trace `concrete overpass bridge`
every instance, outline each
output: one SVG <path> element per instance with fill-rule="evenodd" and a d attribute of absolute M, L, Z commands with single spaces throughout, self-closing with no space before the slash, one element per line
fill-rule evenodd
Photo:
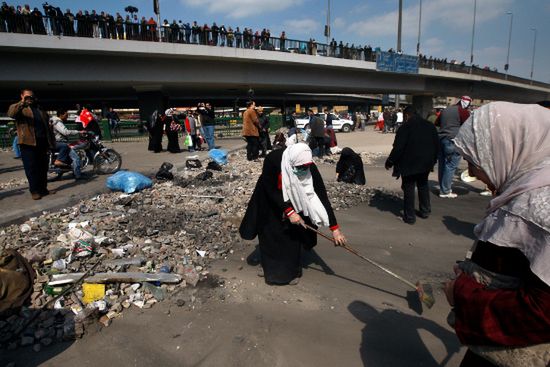
<path fill-rule="evenodd" d="M 550 99 L 550 85 L 517 78 L 504 79 L 495 77 L 420 68 L 418 75 L 377 71 L 375 62 L 260 50 L 183 44 L 5 33 L 0 33 L 0 108 L 7 109 L 7 105 L 18 99 L 20 87 L 32 88 L 45 106 L 54 108 L 62 104 L 89 103 L 139 107 L 144 117 L 160 105 L 172 104 L 187 105 L 202 100 L 242 101 L 247 98 L 249 89 L 255 90 L 255 98 L 265 103 L 292 104 L 307 101 L 305 94 L 316 94 L 315 100 L 320 103 L 319 94 L 413 94 L 413 100 L 423 111 L 431 107 L 431 96 L 456 96 L 467 94 L 475 98 L 513 101 L 527 103 Z M 357 95 L 357 102 L 368 104 L 374 101 L 364 100 Z"/>

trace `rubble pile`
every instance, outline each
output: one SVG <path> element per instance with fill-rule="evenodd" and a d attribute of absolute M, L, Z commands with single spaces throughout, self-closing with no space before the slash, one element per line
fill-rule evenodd
<path fill-rule="evenodd" d="M 0 182 L 0 190 L 9 190 L 23 186 L 27 185 L 27 182 L 26 178 L 14 178 L 6 181 Z"/>
<path fill-rule="evenodd" d="M 0 230 L 0 249 L 16 249 L 33 265 L 36 275 L 30 306 L 0 322 L 0 349 L 31 345 L 37 350 L 59 340 L 69 340 L 81 337 L 89 325 L 108 325 L 129 307 L 150 308 L 160 301 L 167 300 L 179 306 L 193 308 L 197 297 L 184 293 L 206 278 L 212 287 L 224 284 L 209 276 L 208 269 L 210 261 L 226 257 L 241 240 L 237 230 L 261 170 L 262 164 L 247 161 L 243 151 L 230 154 L 229 164 L 220 171 L 206 171 L 201 168 L 187 169 L 177 174 L 173 181 L 158 182 L 151 188 L 130 195 L 117 192 L 100 195 L 58 212 L 48 213 L 19 225 L 13 225 Z M 369 200 L 378 191 L 367 187 L 331 182 L 325 182 L 334 210 L 347 208 Z"/>

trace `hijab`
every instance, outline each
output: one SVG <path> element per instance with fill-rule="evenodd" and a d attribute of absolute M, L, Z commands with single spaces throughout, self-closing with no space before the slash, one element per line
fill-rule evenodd
<path fill-rule="evenodd" d="M 492 199 L 487 210 L 487 216 L 474 229 L 476 236 L 483 241 L 487 241 L 499 246 L 517 248 L 525 255 L 530 262 L 531 270 L 546 283 L 550 285 L 550 111 L 538 105 L 526 105 L 503 102 L 492 102 L 480 108 L 463 124 L 454 140 L 455 145 L 466 159 L 483 170 L 497 190 L 497 196 Z"/>
<path fill-rule="evenodd" d="M 315 225 L 320 225 L 329 226 L 328 213 L 314 190 L 313 178 L 310 170 L 303 176 L 299 177 L 294 172 L 294 167 L 309 165 L 313 164 L 312 152 L 308 145 L 303 143 L 297 143 L 287 147 L 282 156 L 281 169 L 283 198 L 285 202 L 290 200 L 295 211 L 300 212 L 309 217 Z"/>

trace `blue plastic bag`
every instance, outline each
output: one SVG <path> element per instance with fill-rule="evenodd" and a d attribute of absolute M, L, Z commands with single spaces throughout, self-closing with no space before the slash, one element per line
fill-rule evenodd
<path fill-rule="evenodd" d="M 224 150 L 218 149 L 213 149 L 209 151 L 209 157 L 213 160 L 220 165 L 223 165 L 227 164 L 227 157 L 228 153 Z"/>
<path fill-rule="evenodd" d="M 141 174 L 136 172 L 126 171 L 120 171 L 107 178 L 106 185 L 109 189 L 116 191 L 123 191 L 126 193 L 133 193 L 137 191 L 140 191 L 146 188 L 151 187 L 153 183 L 151 179 Z"/>

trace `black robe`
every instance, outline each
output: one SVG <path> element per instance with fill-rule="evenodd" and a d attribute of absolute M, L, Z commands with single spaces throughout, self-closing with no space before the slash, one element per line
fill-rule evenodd
<path fill-rule="evenodd" d="M 152 122 L 153 122 L 150 127 L 150 140 L 149 149 L 157 153 L 162 152 L 162 139 L 164 130 L 164 126 L 166 117 L 159 114 Z"/>
<path fill-rule="evenodd" d="M 361 185 L 365 185 L 366 181 L 363 163 L 360 156 L 351 149 L 346 147 L 342 150 L 340 158 L 336 166 L 336 171 L 339 175 L 338 176 L 338 181 L 341 182 L 351 183 Z"/>
<path fill-rule="evenodd" d="M 178 120 L 173 117 L 167 117 L 166 123 L 166 127 L 165 129 L 168 142 L 167 150 L 171 153 L 180 153 L 181 149 L 179 143 L 179 131 L 177 130 L 173 130 L 172 127 L 172 121 L 173 121 L 177 124 L 179 124 Z"/>
<path fill-rule="evenodd" d="M 292 207 L 291 202 L 284 202 L 281 186 L 281 165 L 283 149 L 279 149 L 268 154 L 264 162 L 262 173 L 257 183 L 240 227 L 240 234 L 244 239 L 251 240 L 258 236 L 261 259 L 261 264 L 264 270 L 265 281 L 269 284 L 285 284 L 302 275 L 301 260 L 302 248 L 308 250 L 314 247 L 318 241 L 315 233 L 298 225 L 291 224 L 284 214 L 287 209 Z M 322 178 L 314 163 L 310 168 L 316 193 L 326 209 L 331 227 L 338 225 L 328 198 Z M 309 218 L 299 213 L 307 224 L 316 228 Z"/>

